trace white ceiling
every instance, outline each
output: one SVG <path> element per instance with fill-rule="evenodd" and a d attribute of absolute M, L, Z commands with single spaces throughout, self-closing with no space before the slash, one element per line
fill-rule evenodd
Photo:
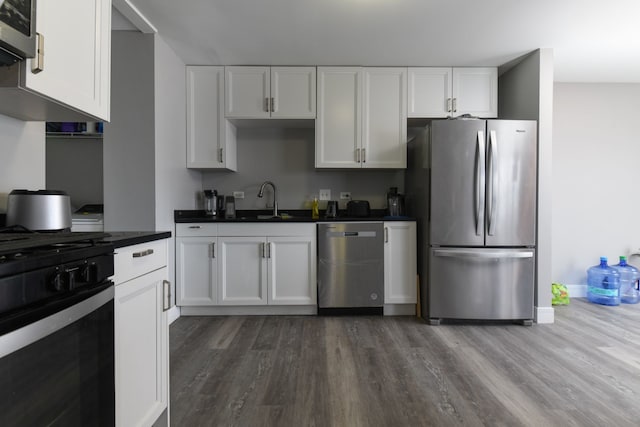
<path fill-rule="evenodd" d="M 232 65 L 259 65 L 498 66 L 538 48 L 553 48 L 555 61 L 555 80 L 567 82 L 640 82 L 640 0 L 440 0 L 128 0 L 156 27 L 159 33 L 187 64 Z"/>

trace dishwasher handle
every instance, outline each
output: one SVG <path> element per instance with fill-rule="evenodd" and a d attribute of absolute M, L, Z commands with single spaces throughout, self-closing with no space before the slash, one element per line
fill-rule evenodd
<path fill-rule="evenodd" d="M 374 231 L 331 231 L 326 233 L 326 237 L 376 237 L 378 232 Z"/>

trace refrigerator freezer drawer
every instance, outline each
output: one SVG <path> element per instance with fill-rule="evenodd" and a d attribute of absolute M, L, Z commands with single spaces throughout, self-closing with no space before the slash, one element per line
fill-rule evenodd
<path fill-rule="evenodd" d="M 534 311 L 534 277 L 535 249 L 469 248 L 431 248 L 429 262 L 429 287 L 428 300 L 429 318 L 436 319 L 526 320 L 533 319 Z"/>

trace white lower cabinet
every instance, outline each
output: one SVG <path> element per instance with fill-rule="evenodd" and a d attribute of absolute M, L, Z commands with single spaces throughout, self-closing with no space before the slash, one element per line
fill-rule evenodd
<path fill-rule="evenodd" d="M 218 266 L 216 254 L 218 248 L 217 237 L 212 236 L 206 237 L 183 237 L 176 240 L 176 277 L 178 284 L 189 284 L 177 287 L 176 304 L 181 305 L 214 305 L 218 303 L 217 288 L 217 276 Z"/>
<path fill-rule="evenodd" d="M 417 304 L 417 285 L 416 281 L 417 267 L 417 256 L 416 223 L 411 221 L 384 222 L 385 237 L 384 256 L 384 270 L 385 304 Z"/>
<path fill-rule="evenodd" d="M 115 374 L 116 396 L 116 425 L 124 427 L 137 426 L 152 426 L 168 407 L 168 370 L 169 364 L 167 308 L 168 292 L 167 253 L 166 240 L 116 249 L 115 262 Z"/>
<path fill-rule="evenodd" d="M 272 306 L 316 305 L 316 224 L 219 224 L 204 224 L 176 224 L 176 260 L 178 305 L 203 307 L 208 306 Z"/>
<path fill-rule="evenodd" d="M 267 269 L 266 260 L 265 237 L 219 237 L 220 248 L 218 261 L 219 265 L 218 277 L 219 291 L 219 305 L 262 305 L 267 304 Z"/>

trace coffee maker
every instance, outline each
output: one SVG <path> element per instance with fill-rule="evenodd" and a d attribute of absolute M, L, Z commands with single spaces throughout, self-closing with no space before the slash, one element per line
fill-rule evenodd
<path fill-rule="evenodd" d="M 395 217 L 400 217 L 405 215 L 404 199 L 404 195 L 397 192 L 397 187 L 391 187 L 387 195 L 387 212 L 388 216 Z"/>
<path fill-rule="evenodd" d="M 204 190 L 204 205 L 205 215 L 210 216 L 221 216 L 223 212 L 224 206 L 224 195 L 217 195 L 217 190 Z"/>

